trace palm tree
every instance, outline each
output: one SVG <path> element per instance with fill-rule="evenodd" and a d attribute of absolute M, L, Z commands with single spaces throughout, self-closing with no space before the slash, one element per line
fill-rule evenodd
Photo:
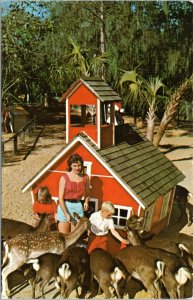
<path fill-rule="evenodd" d="M 72 47 L 72 51 L 71 52 L 67 57 L 69 60 L 69 64 L 74 69 L 76 76 L 95 76 L 102 77 L 102 71 L 105 64 L 106 63 L 108 63 L 109 53 L 107 52 L 103 53 L 99 56 L 95 55 L 94 56 L 90 58 L 88 54 L 89 51 L 85 49 L 81 48 L 81 46 L 71 38 L 69 38 L 70 43 Z"/>
<path fill-rule="evenodd" d="M 95 76 L 103 78 L 104 76 L 104 65 L 107 63 L 109 63 L 109 58 L 110 54 L 108 52 L 104 52 L 104 53 L 98 56 L 95 55 L 95 56 L 90 59 L 90 62 L 88 62 L 88 72 L 90 76 Z"/>
<path fill-rule="evenodd" d="M 134 114 L 134 123 L 136 124 L 137 111 L 142 108 L 144 107 L 144 100 L 146 97 L 145 81 L 142 77 L 137 74 L 136 69 L 135 70 L 129 71 L 124 71 L 124 73 L 121 77 L 119 83 L 120 86 L 122 91 L 123 91 L 123 84 L 125 83 L 129 83 L 129 85 L 127 91 L 127 95 L 125 99 L 125 103 L 129 103 L 130 104 Z"/>
<path fill-rule="evenodd" d="M 74 68 L 75 66 L 76 72 L 78 75 L 79 76 L 89 76 L 88 72 L 88 68 L 86 58 L 86 54 L 87 50 L 83 49 L 77 42 L 70 37 L 69 38 L 69 42 L 72 47 L 72 51 L 71 52 L 67 57 L 69 60 L 69 64 Z"/>
<path fill-rule="evenodd" d="M 171 96 L 170 98 L 163 117 L 162 119 L 156 135 L 154 145 L 157 146 L 158 146 L 163 136 L 168 124 L 169 124 L 172 119 L 177 111 L 178 106 L 180 102 L 183 98 L 188 90 L 191 88 L 192 88 L 193 82 L 193 74 L 190 78 L 185 80 L 177 89 Z"/>
<path fill-rule="evenodd" d="M 150 78 L 150 80 L 146 82 L 147 96 L 147 100 L 149 108 L 148 109 L 147 116 L 146 121 L 147 119 L 147 129 L 146 136 L 152 143 L 153 141 L 154 130 L 155 124 L 156 115 L 155 113 L 157 109 L 157 105 L 159 100 L 159 98 L 157 95 L 157 94 L 160 89 L 160 88 L 164 87 L 163 83 L 160 81 L 162 80 L 157 77 L 155 78 Z"/>

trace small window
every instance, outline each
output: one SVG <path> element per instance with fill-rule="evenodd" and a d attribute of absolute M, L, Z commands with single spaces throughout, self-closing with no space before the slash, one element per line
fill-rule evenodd
<path fill-rule="evenodd" d="M 83 166 L 84 170 L 84 174 L 87 174 L 89 177 L 91 183 L 91 172 L 92 162 L 88 161 L 84 161 L 84 165 Z M 90 187 L 91 188 L 92 188 L 91 184 Z"/>
<path fill-rule="evenodd" d="M 71 105 L 70 108 L 70 119 L 71 127 L 83 127 L 88 124 L 93 125 L 97 124 L 96 123 L 96 106 L 94 105 Z"/>
<path fill-rule="evenodd" d="M 122 206 L 114 205 L 115 209 L 115 214 L 111 217 L 113 217 L 115 227 L 120 229 L 125 227 L 126 226 L 126 222 L 127 220 L 131 215 L 133 209 L 132 207 Z"/>
<path fill-rule="evenodd" d="M 84 174 L 86 174 L 90 177 L 91 176 L 91 172 L 92 162 L 90 161 L 84 161 L 83 168 L 84 166 Z"/>
<path fill-rule="evenodd" d="M 152 220 L 154 209 L 154 205 L 151 206 L 146 210 L 145 215 L 145 224 L 144 226 L 146 231 L 150 230 L 152 224 Z"/>
<path fill-rule="evenodd" d="M 160 216 L 160 220 L 161 220 L 167 216 L 168 208 L 170 201 L 171 195 L 171 191 L 168 192 L 168 193 L 164 195 L 163 199 L 162 208 Z"/>

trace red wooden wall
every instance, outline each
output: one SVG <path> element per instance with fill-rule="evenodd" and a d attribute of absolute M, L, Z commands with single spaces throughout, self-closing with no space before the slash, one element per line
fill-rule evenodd
<path fill-rule="evenodd" d="M 99 199 L 99 208 L 103 201 L 112 201 L 114 204 L 126 206 L 132 206 L 136 214 L 138 210 L 138 204 L 113 177 L 96 158 L 79 142 L 59 160 L 55 166 L 40 178 L 38 182 L 33 187 L 33 193 L 35 194 L 40 186 L 46 185 L 49 189 L 52 196 L 57 198 L 58 196 L 59 179 L 63 172 L 67 170 L 67 161 L 71 154 L 76 153 L 80 154 L 84 161 L 92 161 L 91 178 L 91 187 L 92 185 L 91 193 L 91 197 Z"/>

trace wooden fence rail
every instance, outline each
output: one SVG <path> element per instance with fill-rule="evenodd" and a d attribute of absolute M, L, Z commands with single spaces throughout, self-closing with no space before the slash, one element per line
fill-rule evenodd
<path fill-rule="evenodd" d="M 34 131 L 36 128 L 37 118 L 36 116 L 31 119 L 16 133 L 11 137 L 5 141 L 2 141 L 1 147 L 2 157 L 2 161 L 4 161 L 5 145 L 6 143 L 14 141 L 13 142 L 13 155 L 16 155 L 18 151 L 18 138 L 20 134 L 21 136 L 22 142 L 25 143 L 26 136 L 29 137 L 32 131 Z"/>

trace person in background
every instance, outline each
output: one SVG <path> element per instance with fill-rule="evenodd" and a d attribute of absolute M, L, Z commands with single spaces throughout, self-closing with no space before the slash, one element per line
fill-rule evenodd
<path fill-rule="evenodd" d="M 4 126 L 3 130 L 5 133 L 9 133 L 13 132 L 12 127 L 11 125 L 10 127 L 11 121 L 11 116 L 10 112 L 6 109 L 4 112 L 3 117 L 3 122 Z"/>
<path fill-rule="evenodd" d="M 50 216 L 50 221 L 51 225 L 50 226 L 50 230 L 57 230 L 56 219 L 57 206 L 56 203 L 52 198 L 48 188 L 45 186 L 43 186 L 39 188 L 38 191 L 36 195 L 36 199 L 33 205 L 34 218 L 37 222 L 39 219 L 39 214 L 49 214 Z"/>
<path fill-rule="evenodd" d="M 88 238 L 88 242 L 87 249 L 89 254 L 96 248 L 101 248 L 106 251 L 107 251 L 107 235 L 109 231 L 122 243 L 126 244 L 130 243 L 125 239 L 121 237 L 114 227 L 114 222 L 112 216 L 114 214 L 115 210 L 114 205 L 109 201 L 103 202 L 103 203 L 100 211 L 93 213 L 90 217 L 91 226 L 91 230 Z"/>
<path fill-rule="evenodd" d="M 73 213 L 76 212 L 80 217 L 84 215 L 84 211 L 88 211 L 90 196 L 89 179 L 88 175 L 85 175 L 83 171 L 83 161 L 82 157 L 78 154 L 74 154 L 70 156 L 67 162 L 68 168 L 67 173 L 61 176 L 59 183 L 59 203 L 57 212 L 58 228 L 59 232 L 68 233 L 73 230 L 75 225 L 76 221 L 73 216 Z M 84 196 L 84 203 L 82 206 L 81 200 Z"/>

